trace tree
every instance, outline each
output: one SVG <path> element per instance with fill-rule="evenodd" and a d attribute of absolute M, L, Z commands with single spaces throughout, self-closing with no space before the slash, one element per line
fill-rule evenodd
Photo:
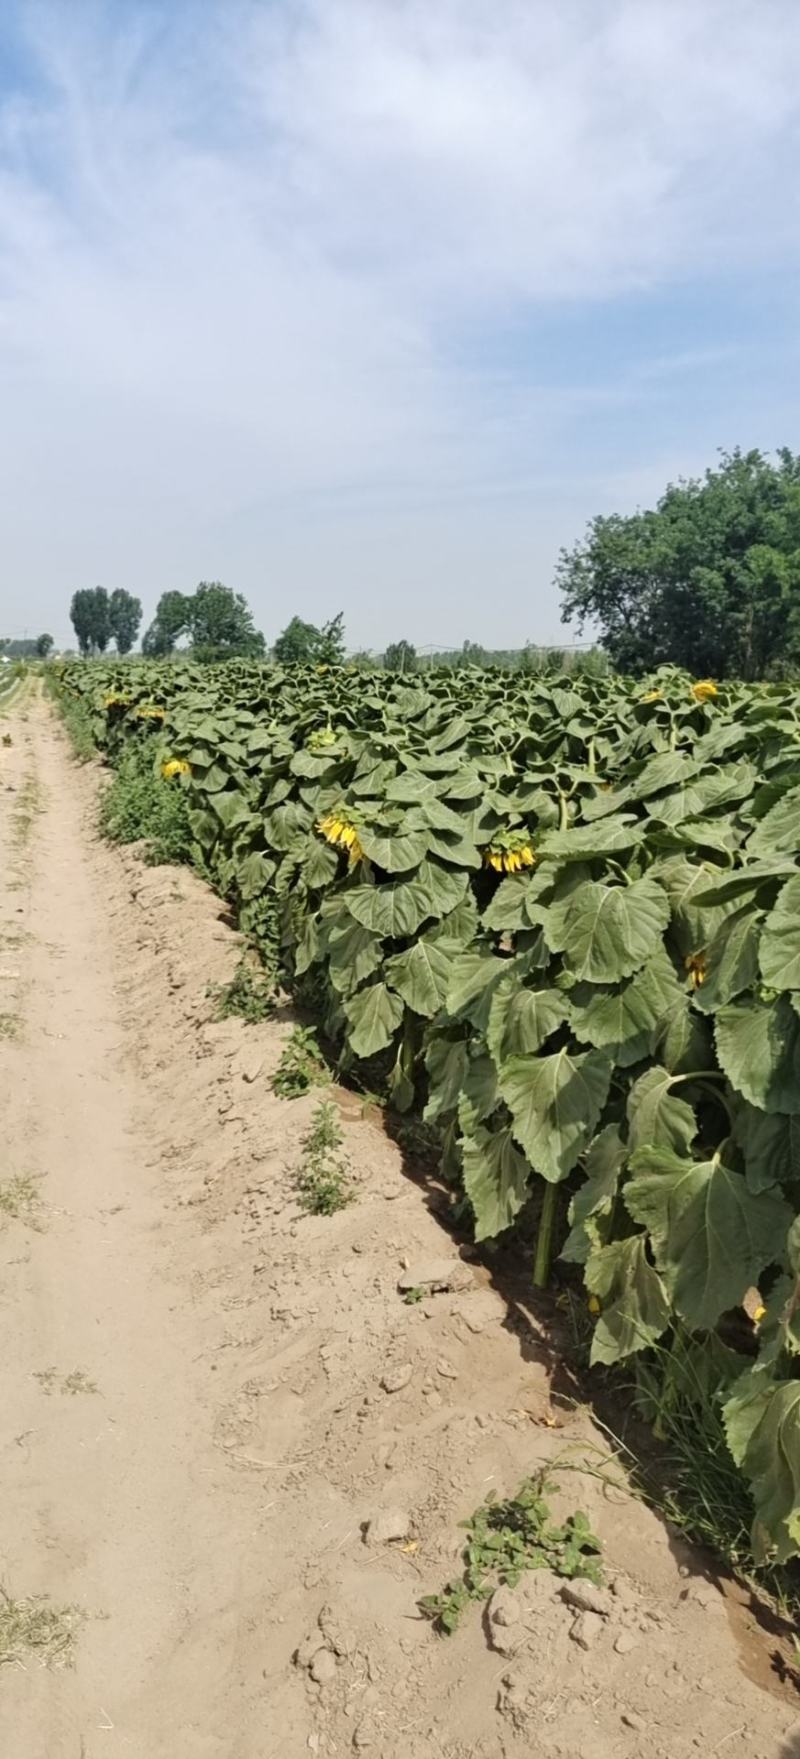
<path fill-rule="evenodd" d="M 105 651 L 111 632 L 109 616 L 109 601 L 106 589 L 101 586 L 93 589 L 81 589 L 75 592 L 71 601 L 70 614 L 81 654 L 85 655 Z"/>
<path fill-rule="evenodd" d="M 35 650 L 38 657 L 42 658 L 46 658 L 52 649 L 54 644 L 52 635 L 43 632 L 36 640 L 35 645 Z"/>
<path fill-rule="evenodd" d="M 153 620 L 145 633 L 142 644 L 142 652 L 153 657 L 173 652 L 179 639 L 189 631 L 191 596 L 175 590 L 169 590 L 162 594 L 158 602 Z"/>
<path fill-rule="evenodd" d="M 273 647 L 274 658 L 283 664 L 341 664 L 345 658 L 343 619 L 341 612 L 320 628 L 295 616 L 276 640 Z"/>
<path fill-rule="evenodd" d="M 140 600 L 124 589 L 114 589 L 109 602 L 109 620 L 111 633 L 115 641 L 117 652 L 121 655 L 127 654 L 133 647 L 141 621 L 142 609 Z"/>
<path fill-rule="evenodd" d="M 263 654 L 265 645 L 263 635 L 255 629 L 252 614 L 243 595 L 235 592 L 218 581 L 200 583 L 189 602 L 189 624 L 194 649 L 213 657 L 223 657 L 235 653 L 253 656 Z"/>
<path fill-rule="evenodd" d="M 383 656 L 383 662 L 386 670 L 404 673 L 415 671 L 417 663 L 417 655 L 416 648 L 405 638 L 388 645 Z"/>
<path fill-rule="evenodd" d="M 722 453 L 720 465 L 701 479 L 670 484 L 654 510 L 593 519 L 582 542 L 560 555 L 556 578 L 563 594 L 562 620 L 599 624 L 601 645 L 620 668 L 639 674 L 663 663 L 675 663 L 703 676 L 759 678 L 800 657 L 800 458 L 783 448 L 774 463 L 759 451 Z"/>

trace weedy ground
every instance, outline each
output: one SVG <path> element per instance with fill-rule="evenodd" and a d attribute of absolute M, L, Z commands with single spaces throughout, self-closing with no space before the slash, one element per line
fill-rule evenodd
<path fill-rule="evenodd" d="M 26 1658 L 32 1658 L 46 1666 L 66 1666 L 71 1662 L 75 1637 L 86 1615 L 76 1606 L 53 1606 L 47 1597 L 39 1596 L 14 1599 L 0 1585 L 0 1663 L 16 1663 L 24 1665 Z"/>
<path fill-rule="evenodd" d="M 331 1079 L 315 1033 L 312 1027 L 295 1027 L 284 1047 L 271 1083 L 273 1091 L 279 1096 L 285 1098 L 299 1097 L 309 1092 L 312 1088 L 327 1085 Z"/>
<path fill-rule="evenodd" d="M 333 1103 L 323 1101 L 315 1108 L 309 1129 L 303 1141 L 303 1156 L 296 1177 L 300 1205 L 308 1214 L 330 1215 L 347 1206 L 354 1199 L 349 1164 L 342 1152 L 343 1138 L 337 1110 Z"/>
<path fill-rule="evenodd" d="M 187 793 L 178 783 L 166 781 L 154 768 L 152 754 L 145 744 L 135 744 L 126 748 L 114 773 L 112 782 L 103 795 L 100 808 L 100 830 L 112 842 L 124 844 L 139 841 L 148 842 L 147 860 L 152 863 L 179 863 L 188 859 L 191 843 Z"/>
<path fill-rule="evenodd" d="M 257 971 L 243 959 L 240 963 L 232 979 L 224 985 L 213 987 L 209 991 L 216 1003 L 215 1015 L 218 1021 L 235 1016 L 242 1018 L 249 1024 L 257 1024 L 271 1017 L 275 1013 L 276 1001 L 274 987 L 267 976 Z"/>
<path fill-rule="evenodd" d="M 23 1220 L 34 1223 L 39 1202 L 37 1181 L 29 1175 L 16 1175 L 0 1184 L 0 1224 L 4 1218 L 10 1220 Z"/>

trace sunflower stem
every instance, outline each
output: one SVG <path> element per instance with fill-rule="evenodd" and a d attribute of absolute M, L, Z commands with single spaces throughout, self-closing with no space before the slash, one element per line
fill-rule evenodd
<path fill-rule="evenodd" d="M 549 1284 L 553 1253 L 553 1239 L 558 1200 L 557 1188 L 555 1184 L 547 1182 L 545 1186 L 539 1223 L 533 1272 L 533 1283 L 536 1288 L 545 1289 Z"/>

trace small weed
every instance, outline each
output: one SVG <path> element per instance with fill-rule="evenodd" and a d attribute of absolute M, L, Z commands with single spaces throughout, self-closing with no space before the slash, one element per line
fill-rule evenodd
<path fill-rule="evenodd" d="M 12 817 L 12 836 L 18 846 L 24 846 L 29 838 L 34 818 L 42 809 L 41 793 L 37 779 L 33 777 L 28 777 L 20 790 Z"/>
<path fill-rule="evenodd" d="M 404 1294 L 404 1304 L 409 1305 L 418 1305 L 425 1297 L 426 1291 L 421 1287 L 413 1287 Z"/>
<path fill-rule="evenodd" d="M 0 1014 L 0 1039 L 13 1040 L 18 1038 L 20 1030 L 20 1020 L 18 1015 L 6 1012 Z"/>
<path fill-rule="evenodd" d="M 326 1085 L 330 1078 L 313 1028 L 297 1027 L 293 1031 L 282 1052 L 278 1067 L 272 1078 L 272 1089 L 278 1096 L 288 1098 L 300 1097 L 315 1087 Z"/>
<path fill-rule="evenodd" d="M 25 1220 L 32 1222 L 39 1201 L 36 1181 L 30 1175 L 17 1175 L 0 1185 L 0 1219 L 5 1217 L 11 1220 Z"/>
<path fill-rule="evenodd" d="M 234 1016 L 240 1017 L 250 1024 L 257 1024 L 271 1017 L 276 1009 L 274 989 L 267 976 L 256 972 L 243 960 L 229 982 L 220 986 L 211 986 L 209 992 L 216 1000 L 216 1020 L 221 1020 Z"/>
<path fill-rule="evenodd" d="M 57 705 L 75 757 L 76 761 L 83 764 L 96 756 L 97 750 L 92 730 L 90 715 L 88 710 L 82 701 L 58 693 L 56 697 Z"/>
<path fill-rule="evenodd" d="M 14 1600 L 0 1586 L 0 1663 L 21 1662 L 26 1655 L 35 1657 L 43 1666 L 70 1666 L 75 1637 L 85 1618 L 85 1614 L 75 1606 L 54 1607 L 46 1596 L 35 1596 Z"/>
<path fill-rule="evenodd" d="M 544 1495 L 557 1487 L 541 1472 L 523 1483 L 515 1498 L 500 1503 L 488 1498 L 464 1525 L 468 1536 L 463 1555 L 465 1568 L 461 1580 L 448 1583 L 440 1593 L 421 1598 L 419 1608 L 441 1634 L 453 1634 L 470 1601 L 486 1602 L 499 1584 L 515 1587 L 524 1571 L 546 1568 L 564 1579 L 584 1578 L 598 1584 L 601 1580 L 600 1543 L 591 1530 L 587 1517 L 581 1511 L 570 1515 L 562 1525 L 552 1525 L 550 1509 Z"/>
<path fill-rule="evenodd" d="M 350 1185 L 348 1162 L 337 1152 L 342 1148 L 343 1139 L 336 1107 L 330 1102 L 323 1101 L 315 1108 L 310 1127 L 303 1141 L 303 1157 L 297 1176 L 299 1199 L 302 1208 L 309 1214 L 330 1215 L 345 1207 L 352 1201 L 353 1193 Z"/>
<path fill-rule="evenodd" d="M 33 1377 L 39 1384 L 45 1395 L 50 1396 L 58 1388 L 61 1394 L 75 1396 L 81 1394 L 89 1395 L 98 1394 L 99 1388 L 82 1369 L 75 1369 L 59 1380 L 59 1371 L 54 1367 L 33 1373 Z"/>

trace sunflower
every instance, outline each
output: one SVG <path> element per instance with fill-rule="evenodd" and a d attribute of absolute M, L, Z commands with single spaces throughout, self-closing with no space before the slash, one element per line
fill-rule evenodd
<path fill-rule="evenodd" d="M 694 988 L 702 987 L 706 979 L 707 973 L 705 952 L 695 953 L 685 957 L 684 965 Z"/>
<path fill-rule="evenodd" d="M 164 708 L 156 705 L 148 704 L 138 705 L 135 711 L 136 717 L 140 719 L 160 720 L 164 720 L 166 712 Z"/>
<path fill-rule="evenodd" d="M 536 861 L 536 854 L 523 832 L 521 836 L 507 842 L 505 846 L 498 844 L 490 845 L 484 855 L 484 863 L 499 873 L 513 874 L 534 866 Z"/>
<path fill-rule="evenodd" d="M 692 693 L 698 703 L 703 703 L 715 699 L 718 694 L 718 688 L 712 679 L 703 679 L 695 682 L 692 686 Z"/>
<path fill-rule="evenodd" d="M 191 775 L 191 765 L 187 760 L 174 758 L 163 761 L 161 767 L 161 774 L 164 779 L 171 779 L 179 775 Z"/>
<path fill-rule="evenodd" d="M 655 689 L 646 693 L 640 698 L 640 702 L 644 704 L 651 704 L 655 702 L 663 700 L 662 691 Z"/>
<path fill-rule="evenodd" d="M 346 815 L 342 807 L 325 815 L 317 824 L 317 828 L 321 835 L 333 846 L 347 851 L 349 863 L 352 866 L 364 859 L 364 852 L 359 839 L 356 828 L 352 822 Z"/>
<path fill-rule="evenodd" d="M 337 743 L 337 734 L 329 725 L 326 728 L 312 732 L 308 739 L 308 748 L 312 753 L 329 748 Z"/>
<path fill-rule="evenodd" d="M 129 706 L 131 697 L 115 693 L 109 693 L 104 698 L 104 705 L 106 709 L 116 707 Z"/>
<path fill-rule="evenodd" d="M 598 1298 L 595 1294 L 590 1294 L 587 1303 L 589 1314 L 595 1319 L 601 1313 L 601 1304 Z"/>

